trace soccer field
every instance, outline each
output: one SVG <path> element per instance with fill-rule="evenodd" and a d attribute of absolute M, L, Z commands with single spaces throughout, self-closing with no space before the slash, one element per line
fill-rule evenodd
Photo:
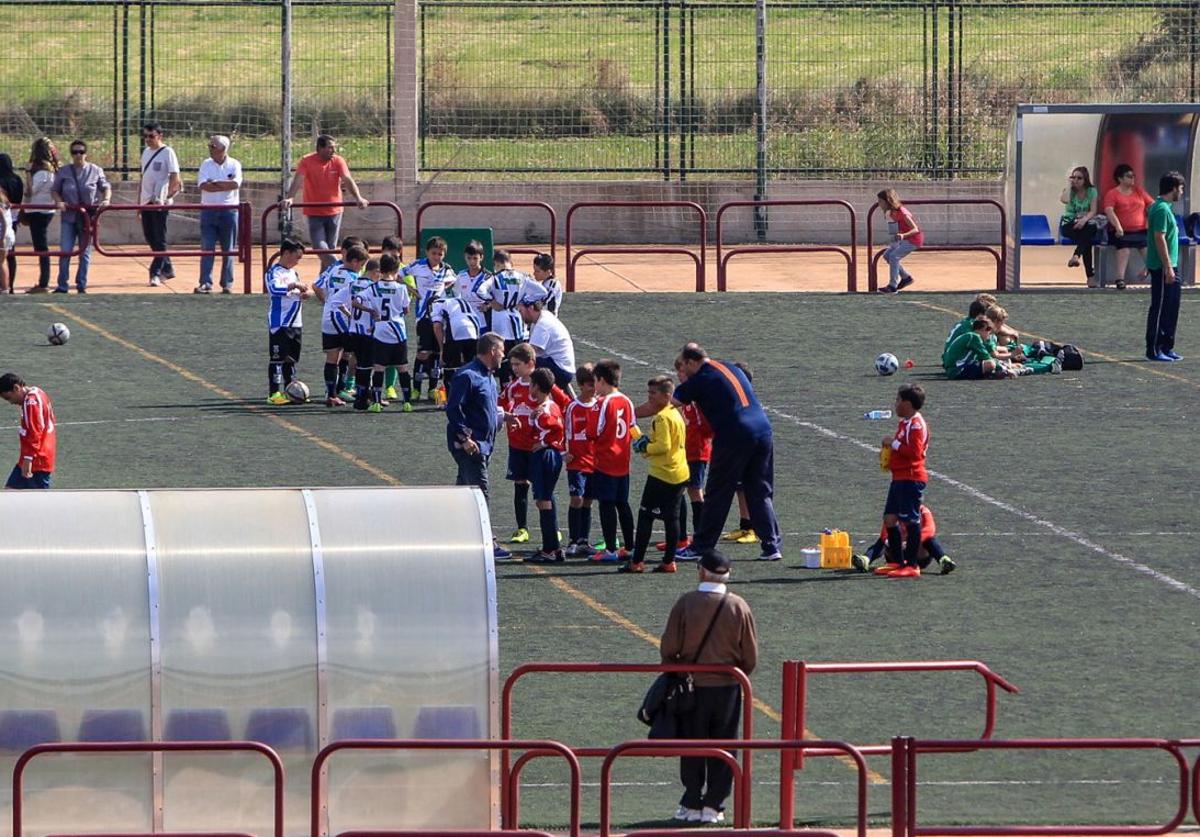
<path fill-rule="evenodd" d="M 1002 297 L 1018 330 L 1083 347 L 1085 370 L 1004 382 L 945 382 L 937 365 L 943 338 L 970 300 L 968 295 L 906 294 L 897 297 L 806 294 L 577 294 L 566 297 L 563 315 L 582 359 L 620 358 L 635 402 L 687 339 L 699 340 L 715 357 L 747 361 L 775 426 L 777 507 L 786 536 L 783 563 L 758 564 L 755 546 L 733 546 L 733 590 L 749 600 L 758 621 L 763 661 L 754 675 L 757 735 L 776 736 L 783 660 L 980 659 L 1021 688 L 1021 695 L 1001 695 L 996 736 L 1196 736 L 1199 691 L 1193 670 L 1200 648 L 1200 563 L 1195 559 L 1198 450 L 1192 439 L 1200 389 L 1195 294 L 1184 294 L 1182 364 L 1149 364 L 1140 358 L 1146 294 L 1047 292 Z M 52 394 L 59 423 L 58 488 L 108 488 L 218 486 L 441 484 L 453 479 L 441 414 L 427 407 L 412 414 L 359 415 L 312 405 L 270 409 L 265 403 L 265 303 L 261 298 L 70 298 L 58 303 L 9 298 L 0 346 L 7 366 Z M 1162 755 L 996 752 L 923 758 L 920 799 L 921 822 L 1166 822 L 1178 798 L 1173 763 Z M 576 561 L 548 569 L 515 563 L 498 566 L 502 675 L 528 660 L 657 661 L 656 639 L 673 599 L 694 584 L 694 575 L 624 576 Z M 918 380 L 928 391 L 931 481 L 926 496 L 958 572 L 909 582 L 800 568 L 800 553 L 825 526 L 847 529 L 860 549 L 875 538 L 887 483 L 877 466 L 877 445 L 894 423 L 864 421 L 863 411 L 891 405 L 898 384 Z M 982 728 L 982 691 L 976 676 L 836 676 L 813 682 L 808 725 L 820 737 L 876 744 L 896 734 L 971 738 Z M 645 735 L 633 716 L 647 677 L 544 677 L 519 686 L 515 734 L 598 746 Z M 638 758 L 617 767 L 616 824 L 659 822 L 673 810 L 679 792 L 673 762 Z M 798 776 L 797 815 L 802 822 L 846 823 L 852 817 L 853 773 L 838 760 L 810 760 Z M 559 768 L 535 762 L 523 793 L 523 825 L 565 826 L 566 796 Z M 755 821 L 766 824 L 775 813 L 775 756 L 756 758 Z M 507 535 L 513 523 L 502 445 L 492 466 L 494 530 Z M 888 811 L 887 759 L 873 759 L 870 811 L 880 821 Z M 311 306 L 301 377 L 319 389 L 316 307 Z M 916 363 L 890 379 L 875 375 L 870 361 L 885 349 Z M 73 329 L 66 347 L 46 346 L 44 329 L 57 319 Z M 585 788 L 584 823 L 596 823 L 596 788 Z M 8 452 L 16 458 L 16 409 L 8 416 Z"/>

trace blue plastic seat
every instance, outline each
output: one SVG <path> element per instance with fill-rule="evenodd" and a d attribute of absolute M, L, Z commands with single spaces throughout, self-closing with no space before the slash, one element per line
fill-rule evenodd
<path fill-rule="evenodd" d="M 392 709 L 384 706 L 338 708 L 333 714 L 331 725 L 331 740 L 358 739 L 396 739 L 396 729 Z"/>
<path fill-rule="evenodd" d="M 27 710 L 0 710 L 0 750 L 22 752 L 38 744 L 61 741 L 59 724 L 55 710 L 29 709 Z"/>
<path fill-rule="evenodd" d="M 1178 229 L 1178 242 L 1180 246 L 1189 246 L 1193 244 L 1193 239 L 1187 235 L 1186 228 L 1185 217 L 1176 213 L 1176 218 Z"/>
<path fill-rule="evenodd" d="M 231 739 L 230 722 L 224 709 L 184 709 L 171 709 L 166 718 L 163 737 L 167 741 L 227 741 Z"/>
<path fill-rule="evenodd" d="M 464 705 L 447 705 L 445 706 L 423 706 L 419 708 L 414 725 L 413 738 L 420 739 L 479 739 L 483 737 L 477 710 L 474 706 Z"/>
<path fill-rule="evenodd" d="M 1038 214 L 1021 215 L 1020 241 L 1022 245 L 1043 246 L 1050 246 L 1055 244 L 1055 238 L 1051 230 L 1047 216 Z"/>
<path fill-rule="evenodd" d="M 252 711 L 247 722 L 245 739 L 265 744 L 277 750 L 307 750 L 313 747 L 313 734 L 308 711 L 300 707 L 283 707 L 281 708 L 260 708 Z"/>
<path fill-rule="evenodd" d="M 146 740 L 146 736 L 142 713 L 135 709 L 94 709 L 84 711 L 78 734 L 78 740 L 84 742 L 129 742 Z"/>

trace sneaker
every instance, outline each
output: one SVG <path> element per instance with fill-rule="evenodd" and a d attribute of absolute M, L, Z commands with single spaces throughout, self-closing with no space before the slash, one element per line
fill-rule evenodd
<path fill-rule="evenodd" d="M 67 294 L 69 289 L 63 288 L 58 288 L 56 287 L 52 293 L 57 294 Z"/>
<path fill-rule="evenodd" d="M 690 539 L 685 537 L 678 541 L 676 547 L 678 551 L 689 547 L 691 542 Z M 656 550 L 661 552 L 665 551 L 667 545 L 665 541 L 659 542 L 655 545 Z"/>
<path fill-rule="evenodd" d="M 571 543 L 566 548 L 564 552 L 567 557 L 578 557 L 582 554 L 586 554 L 578 543 Z"/>
<path fill-rule="evenodd" d="M 352 402 L 356 397 L 356 391 L 351 388 L 349 388 L 339 391 L 337 396 L 348 402 Z"/>
<path fill-rule="evenodd" d="M 627 562 L 622 564 L 617 568 L 617 572 L 622 573 L 646 573 L 645 562 Z"/>
<path fill-rule="evenodd" d="M 525 560 L 531 563 L 546 564 L 560 562 L 564 560 L 561 550 L 539 550 Z"/>
<path fill-rule="evenodd" d="M 677 561 L 692 562 L 697 561 L 699 557 L 699 553 L 689 547 L 677 551 L 675 557 Z"/>
<path fill-rule="evenodd" d="M 326 407 L 334 407 L 345 406 L 346 402 L 338 396 L 326 397 L 325 404 Z"/>
<path fill-rule="evenodd" d="M 85 295 L 88 293 L 86 289 L 87 288 L 77 288 L 76 293 Z"/>
<path fill-rule="evenodd" d="M 673 574 L 677 572 L 676 564 L 673 561 L 668 563 L 662 563 L 655 566 L 652 571 L 654 573 Z"/>
<path fill-rule="evenodd" d="M 401 411 L 406 413 L 410 413 L 414 410 L 413 406 L 411 402 L 406 401 L 402 403 Z"/>
<path fill-rule="evenodd" d="M 26 294 L 40 294 L 49 293 L 50 289 L 46 287 L 38 285 L 30 288 L 25 291 Z"/>
<path fill-rule="evenodd" d="M 956 563 L 948 556 L 944 556 L 939 559 L 940 571 L 940 575 L 948 575 L 956 569 Z"/>
<path fill-rule="evenodd" d="M 594 563 L 607 563 L 616 564 L 621 560 L 617 553 L 605 550 L 599 550 L 591 556 L 590 561 Z"/>
<path fill-rule="evenodd" d="M 161 279 L 158 275 L 154 275 L 149 278 L 149 285 L 152 287 L 158 287 L 162 285 Z"/>
<path fill-rule="evenodd" d="M 202 284 L 193 289 L 193 294 L 211 294 L 212 290 L 211 285 L 206 285 Z"/>
<path fill-rule="evenodd" d="M 751 544 L 760 542 L 758 536 L 751 530 L 743 530 L 741 536 L 734 540 L 735 542 L 741 544 Z"/>
<path fill-rule="evenodd" d="M 278 406 L 290 403 L 290 399 L 282 392 L 273 392 L 268 398 L 267 402 L 272 405 Z"/>
<path fill-rule="evenodd" d="M 759 556 L 757 560 L 762 561 L 779 561 L 782 557 L 781 553 L 777 550 L 768 553 L 765 552 Z"/>
<path fill-rule="evenodd" d="M 591 545 L 594 550 L 606 550 L 606 544 L 602 537 L 597 541 Z M 619 536 L 616 541 L 616 545 L 619 549 L 622 545 Z"/>
<path fill-rule="evenodd" d="M 673 820 L 683 822 L 700 822 L 702 815 L 702 811 L 698 809 L 693 809 L 680 805 L 676 810 L 672 818 Z"/>
<path fill-rule="evenodd" d="M 700 822 L 704 824 L 717 824 L 725 821 L 725 817 L 724 812 L 710 807 L 704 807 L 701 814 Z"/>
<path fill-rule="evenodd" d="M 1149 361 L 1164 362 L 1172 362 L 1172 358 L 1166 354 L 1161 352 L 1155 353 L 1151 353 L 1147 352 L 1146 357 Z"/>
<path fill-rule="evenodd" d="M 227 286 L 222 286 L 220 293 L 226 295 L 232 294 L 231 288 Z"/>
<path fill-rule="evenodd" d="M 747 534 L 753 534 L 752 530 L 744 530 L 739 528 L 731 531 L 723 536 L 723 539 L 728 541 L 739 542 L 739 539 L 743 537 Z"/>
<path fill-rule="evenodd" d="M 889 284 L 882 287 L 878 288 L 878 292 L 886 294 L 896 293 L 897 287 Z"/>
<path fill-rule="evenodd" d="M 387 407 L 391 405 L 391 401 L 384 397 L 379 402 L 382 406 Z"/>
<path fill-rule="evenodd" d="M 372 413 L 383 413 L 383 406 L 380 402 L 376 402 L 371 404 L 367 408 L 367 412 Z"/>
<path fill-rule="evenodd" d="M 910 275 L 901 278 L 896 288 L 897 292 L 902 290 L 912 285 L 916 280 Z"/>
<path fill-rule="evenodd" d="M 860 554 L 852 554 L 851 559 L 851 566 L 860 573 L 867 573 L 869 570 L 869 559 L 866 555 Z"/>
<path fill-rule="evenodd" d="M 399 394 L 394 386 L 388 386 L 385 390 L 385 397 L 391 400 L 396 400 L 399 398 Z"/>
<path fill-rule="evenodd" d="M 517 528 L 512 534 L 508 540 L 509 543 L 515 543 L 517 544 L 530 542 L 530 534 L 526 528 Z"/>
<path fill-rule="evenodd" d="M 493 547 L 493 555 L 495 559 L 508 559 L 512 558 L 512 553 L 498 544 L 494 542 Z"/>
<path fill-rule="evenodd" d="M 1052 362 L 1050 369 L 1051 374 L 1061 374 L 1063 370 L 1063 365 L 1061 359 L 1056 357 Z"/>
<path fill-rule="evenodd" d="M 1179 361 L 1183 360 L 1183 356 L 1180 355 L 1173 350 L 1169 350 L 1162 353 L 1165 355 L 1172 361 Z"/>
<path fill-rule="evenodd" d="M 884 576 L 889 576 L 893 573 L 903 568 L 903 565 L 898 563 L 888 562 L 874 569 L 873 574 Z"/>
<path fill-rule="evenodd" d="M 916 578 L 920 577 L 921 573 L 920 569 L 914 565 L 905 565 L 889 574 L 889 578 Z"/>
<path fill-rule="evenodd" d="M 631 556 L 629 550 L 623 547 L 620 547 L 617 552 L 618 556 L 621 560 L 628 560 Z"/>

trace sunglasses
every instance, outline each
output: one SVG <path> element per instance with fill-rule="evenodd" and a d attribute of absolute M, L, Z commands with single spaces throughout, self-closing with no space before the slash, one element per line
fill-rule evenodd
<path fill-rule="evenodd" d="M 72 148 L 69 152 L 73 155 L 82 155 L 87 153 L 87 150 L 84 148 Z"/>

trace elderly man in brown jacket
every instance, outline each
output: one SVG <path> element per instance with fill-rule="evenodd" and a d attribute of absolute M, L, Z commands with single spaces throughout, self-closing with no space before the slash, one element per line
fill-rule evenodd
<path fill-rule="evenodd" d="M 730 559 L 714 549 L 703 552 L 698 563 L 699 589 L 682 595 L 672 608 L 661 639 L 661 660 L 665 663 L 691 662 L 738 666 L 749 676 L 756 667 L 758 652 L 755 623 L 749 605 L 740 596 L 728 592 L 726 585 L 730 575 Z M 741 689 L 731 676 L 719 674 L 695 674 L 695 710 L 681 718 L 682 737 L 694 739 L 731 739 L 737 737 L 741 708 Z M 673 819 L 710 824 L 724 821 L 724 803 L 732 790 L 732 769 L 721 760 L 685 756 L 680 763 L 680 777 L 685 790 Z"/>

